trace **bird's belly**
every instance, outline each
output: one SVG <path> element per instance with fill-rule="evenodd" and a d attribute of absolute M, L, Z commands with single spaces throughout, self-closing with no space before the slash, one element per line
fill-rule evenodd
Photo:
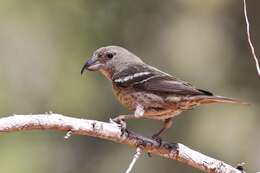
<path fill-rule="evenodd" d="M 148 110 L 149 110 L 150 107 L 158 108 L 159 109 L 163 109 L 164 104 L 164 100 L 161 97 L 154 94 L 140 91 L 140 92 L 129 89 L 123 88 L 125 89 L 118 89 L 118 88 L 113 90 L 119 101 L 125 106 L 129 109 L 133 111 L 136 109 L 137 105 L 139 105 L 143 106 L 145 111 Z"/>
<path fill-rule="evenodd" d="M 158 120 L 164 120 L 170 118 L 172 118 L 176 116 L 182 112 L 181 110 L 177 109 L 165 109 L 167 110 L 159 111 L 151 111 L 146 114 L 145 118 L 153 119 Z"/>
<path fill-rule="evenodd" d="M 164 98 L 152 93 L 144 92 L 133 91 L 132 89 L 127 89 L 125 88 L 121 90 L 117 88 L 116 90 L 114 87 L 114 93 L 117 97 L 119 101 L 131 111 L 135 111 L 135 110 L 138 104 L 144 107 L 144 116 L 145 118 L 162 120 L 165 119 L 173 117 L 177 115 L 181 112 L 180 109 L 179 109 L 172 104 L 170 106 L 169 104 L 165 102 L 165 98 Z"/>

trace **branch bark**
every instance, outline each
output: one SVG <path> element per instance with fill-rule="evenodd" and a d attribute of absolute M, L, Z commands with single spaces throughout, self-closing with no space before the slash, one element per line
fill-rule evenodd
<path fill-rule="evenodd" d="M 99 122 L 101 121 L 82 119 L 69 117 L 58 114 L 49 113 L 51 114 L 25 115 L 16 115 L 3 118 L 0 119 L 0 133 L 14 132 L 18 131 L 39 130 L 55 130 L 60 131 L 69 132 L 69 135 L 66 135 L 66 137 L 72 134 L 79 135 L 83 135 L 95 137 L 116 142 L 117 143 L 126 144 L 132 147 L 142 147 L 142 150 L 151 153 L 170 159 L 179 161 L 183 163 L 198 169 L 205 172 L 216 173 L 239 173 L 243 172 L 221 161 L 207 156 L 191 149 L 182 144 L 178 143 L 171 143 L 163 141 L 161 145 L 156 141 L 133 132 L 127 131 L 123 133 L 120 127 L 113 123 Z"/>

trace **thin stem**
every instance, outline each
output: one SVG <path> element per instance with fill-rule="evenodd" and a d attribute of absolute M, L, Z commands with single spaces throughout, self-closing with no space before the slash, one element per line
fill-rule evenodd
<path fill-rule="evenodd" d="M 125 173 L 130 173 L 133 168 L 133 167 L 140 156 L 142 151 L 140 147 L 137 147 L 136 151 L 130 164 L 128 168 Z"/>
<path fill-rule="evenodd" d="M 260 70 L 259 61 L 256 55 L 255 50 L 255 49 L 251 40 L 250 28 L 250 24 L 248 19 L 247 10 L 246 0 L 243 0 L 244 4 L 244 13 L 246 24 L 247 36 L 248 42 L 250 46 L 252 54 L 256 64 L 256 68 L 259 76 L 260 76 Z"/>

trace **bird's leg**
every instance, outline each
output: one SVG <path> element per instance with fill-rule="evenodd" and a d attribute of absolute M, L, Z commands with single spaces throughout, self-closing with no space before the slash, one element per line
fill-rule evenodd
<path fill-rule="evenodd" d="M 118 124 L 119 124 L 122 129 L 126 129 L 126 125 L 125 120 L 128 119 L 137 119 L 143 117 L 144 113 L 144 108 L 143 106 L 138 104 L 136 107 L 135 113 L 134 114 L 124 115 L 120 115 L 112 119 L 110 119 L 110 122 L 114 123 L 112 122 L 114 122 Z"/>
<path fill-rule="evenodd" d="M 165 119 L 164 122 L 163 127 L 156 133 L 151 137 L 154 139 L 161 144 L 161 139 L 160 135 L 163 133 L 172 126 L 172 118 L 167 118 L 169 119 Z"/>

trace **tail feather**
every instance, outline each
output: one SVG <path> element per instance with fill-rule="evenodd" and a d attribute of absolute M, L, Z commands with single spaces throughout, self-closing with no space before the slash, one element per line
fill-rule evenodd
<path fill-rule="evenodd" d="M 213 95 L 214 96 L 195 96 L 197 101 L 198 101 L 202 104 L 217 103 L 228 103 L 237 104 L 250 105 L 250 104 L 241 100 L 237 99 L 230 98 L 221 96 L 217 96 Z"/>

